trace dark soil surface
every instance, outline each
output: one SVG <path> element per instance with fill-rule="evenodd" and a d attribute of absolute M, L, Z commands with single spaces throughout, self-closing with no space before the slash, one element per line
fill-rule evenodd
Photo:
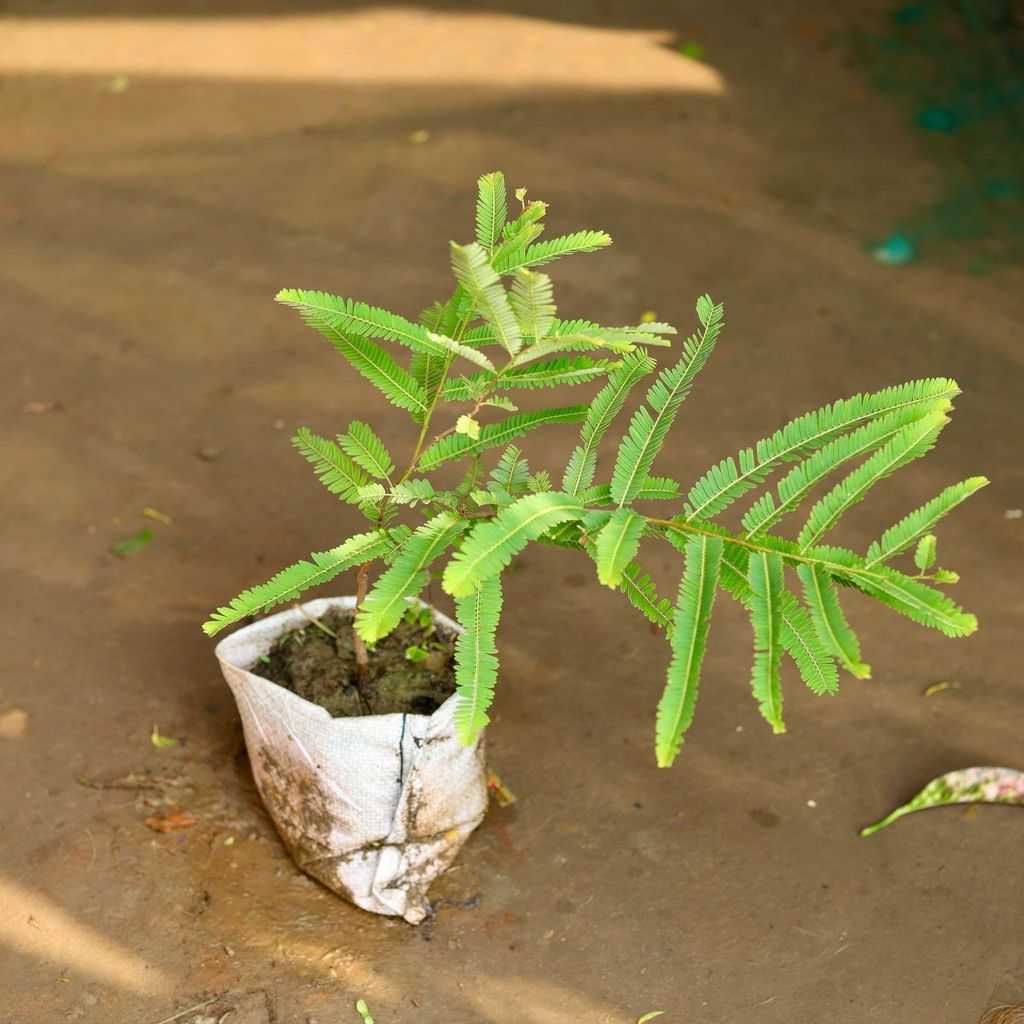
<path fill-rule="evenodd" d="M 327 710 L 335 717 L 395 713 L 432 714 L 455 690 L 454 639 L 441 637 L 434 629 L 405 621 L 369 651 L 369 667 L 361 680 L 357 675 L 352 640 L 352 618 L 333 608 L 320 620 L 335 636 L 314 624 L 283 635 L 266 658 L 249 669 Z M 422 653 L 421 660 L 412 661 L 407 654 L 411 649 Z"/>
<path fill-rule="evenodd" d="M 942 180 L 906 110 L 871 86 L 842 43 L 855 24 L 889 24 L 889 0 L 751 2 L 590 0 L 339 2 L 332 0 L 5 0 L 0 28 L 0 564 L 5 600 L 0 622 L 0 1024 L 194 1024 L 225 1019 L 228 1024 L 360 1024 L 352 1004 L 365 998 L 379 1024 L 629 1024 L 660 1008 L 659 1024 L 974 1024 L 988 1006 L 1024 1001 L 1024 811 L 1010 807 L 950 808 L 911 815 L 866 841 L 856 833 L 950 768 L 1021 763 L 1024 505 L 1024 293 L 1019 266 L 969 274 L 958 254 L 890 268 L 871 261 L 862 245 L 941 194 Z M 852 594 L 847 608 L 874 674 L 820 699 L 785 674 L 787 734 L 772 736 L 750 696 L 751 629 L 741 608 L 719 595 L 692 732 L 671 771 L 654 766 L 653 719 L 670 651 L 618 594 L 598 585 L 589 560 L 531 545 L 505 579 L 500 682 L 487 737 L 488 762 L 519 800 L 491 811 L 432 895 L 478 906 L 443 909 L 422 929 L 360 912 L 297 871 L 260 806 L 246 761 L 236 708 L 199 623 L 239 591 L 365 528 L 358 514 L 324 491 L 288 440 L 300 424 L 330 436 L 355 418 L 369 422 L 396 456 L 411 452 L 410 423 L 274 296 L 281 287 L 324 289 L 412 315 L 452 290 L 447 240 L 473 237 L 473 181 L 497 167 L 550 205 L 550 233 L 604 227 L 616 241 L 608 251 L 551 265 L 562 315 L 629 324 L 649 310 L 689 331 L 699 293 L 726 302 L 727 326 L 653 470 L 689 483 L 710 465 L 828 400 L 927 375 L 954 375 L 964 389 L 936 451 L 893 476 L 845 519 L 835 542 L 862 551 L 890 524 L 950 483 L 983 472 L 993 483 L 940 524 L 939 561 L 962 574 L 954 597 L 981 620 L 975 636 L 951 641 Z M 560 477 L 578 433 L 555 427 L 529 435 L 532 468 Z M 646 546 L 641 554 L 665 596 L 678 587 L 680 558 Z M 150 546 L 121 559 L 109 547 L 150 525 Z M 620 432 L 610 431 L 599 462 L 606 480 Z M 354 580 L 338 578 L 319 597 L 354 593 Z M 927 699 L 922 691 L 941 680 L 961 684 Z M 678 54 L 689 41 L 704 47 L 699 62 Z M 552 396 L 522 392 L 524 410 Z"/>

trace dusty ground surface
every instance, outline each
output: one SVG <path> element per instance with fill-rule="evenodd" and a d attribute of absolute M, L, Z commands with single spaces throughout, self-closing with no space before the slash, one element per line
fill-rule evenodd
<path fill-rule="evenodd" d="M 240 3 L 143 4 L 8 0 L 0 30 L 0 145 L 3 655 L 0 710 L 28 713 L 21 738 L 0 739 L 0 1022 L 157 1022 L 218 997 L 177 1020 L 296 1024 L 356 1021 L 352 1000 L 364 996 L 380 1021 L 626 1024 L 657 1008 L 668 1022 L 973 1022 L 988 1005 L 1024 999 L 1022 815 L 1004 807 L 922 813 L 865 842 L 855 832 L 949 767 L 1022 762 L 1020 522 L 1003 514 L 1023 504 L 1020 271 L 1010 268 L 972 278 L 955 259 L 880 268 L 860 248 L 936 187 L 901 111 L 873 93 L 834 38 L 883 5 L 579 3 L 361 5 Z M 491 813 L 437 893 L 482 902 L 418 930 L 354 910 L 296 872 L 257 803 L 240 744 L 236 713 L 199 625 L 207 610 L 280 566 L 344 538 L 356 521 L 320 488 L 287 440 L 300 423 L 330 433 L 351 417 L 373 420 L 388 443 L 405 450 L 404 422 L 271 296 L 282 285 L 332 289 L 413 313 L 448 290 L 445 239 L 471 234 L 472 181 L 495 167 L 552 204 L 554 226 L 608 228 L 618 245 L 556 272 L 564 309 L 614 323 L 648 310 L 684 324 L 703 289 L 728 302 L 729 331 L 685 409 L 661 468 L 685 479 L 795 414 L 837 396 L 927 374 L 955 374 L 966 392 L 937 452 L 894 479 L 843 528 L 845 542 L 861 548 L 920 497 L 977 471 L 994 484 L 947 521 L 939 551 L 964 576 L 957 595 L 983 622 L 974 638 L 952 642 L 861 603 L 850 608 L 876 677 L 818 701 L 788 679 L 788 735 L 772 737 L 748 696 L 748 626 L 730 607 L 716 621 L 695 728 L 673 771 L 653 767 L 651 721 L 668 653 L 629 609 L 565 554 L 531 550 L 507 583 L 503 680 L 489 756 L 519 803 Z M 150 523 L 156 536 L 148 549 L 122 561 L 108 545 Z M 182 810 L 199 820 L 187 831 L 158 834 L 143 819 Z M 672 48 L 691 38 L 704 44 L 706 65 L 685 61 Z M 572 438 L 549 434 L 549 466 L 560 470 Z M 154 789 L 89 789 L 77 779 L 118 780 Z M 921 689 L 943 679 L 962 687 L 924 700 Z M 649 555 L 668 590 L 677 567 Z M 140 518 L 146 505 L 173 517 L 171 527 Z M 24 402 L 61 403 L 52 413 L 19 412 Z M 180 744 L 154 748 L 152 725 Z"/>

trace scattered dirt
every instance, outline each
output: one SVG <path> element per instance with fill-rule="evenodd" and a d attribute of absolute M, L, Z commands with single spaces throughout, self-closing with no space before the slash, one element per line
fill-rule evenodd
<path fill-rule="evenodd" d="M 332 609 L 321 621 L 336 637 L 314 624 L 283 635 L 265 660 L 252 665 L 251 671 L 282 686 L 329 711 L 335 717 L 396 713 L 430 714 L 455 691 L 454 660 L 454 638 L 441 635 L 431 625 L 425 628 L 418 622 L 402 621 L 394 632 L 374 646 L 369 652 L 370 662 L 366 677 L 359 681 L 355 669 L 350 616 Z M 422 652 L 420 661 L 411 660 L 406 654 L 411 650 Z"/>

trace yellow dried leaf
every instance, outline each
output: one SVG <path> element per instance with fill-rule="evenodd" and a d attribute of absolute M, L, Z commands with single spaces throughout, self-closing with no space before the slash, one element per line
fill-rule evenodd
<path fill-rule="evenodd" d="M 160 733 L 156 724 L 154 724 L 152 730 L 150 739 L 153 746 L 159 748 L 164 748 L 178 745 L 179 741 L 176 737 L 165 736 Z"/>

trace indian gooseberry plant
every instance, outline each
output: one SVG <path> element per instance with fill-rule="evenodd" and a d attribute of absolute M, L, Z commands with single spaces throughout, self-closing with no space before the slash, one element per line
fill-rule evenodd
<path fill-rule="evenodd" d="M 675 330 L 664 322 L 609 328 L 588 321 L 557 318 L 551 279 L 537 269 L 563 256 L 594 251 L 611 244 L 607 233 L 586 230 L 539 242 L 547 206 L 515 191 L 520 207 L 509 217 L 505 179 L 496 171 L 479 179 L 475 242 L 450 245 L 455 287 L 449 299 L 424 311 L 418 322 L 353 300 L 314 291 L 282 290 L 277 297 L 328 339 L 356 370 L 412 419 L 411 455 L 401 471 L 371 426 L 356 420 L 334 441 L 301 428 L 293 440 L 328 490 L 364 513 L 371 528 L 241 594 L 204 624 L 208 633 L 289 600 L 348 569 L 357 568 L 357 605 L 353 626 L 358 672 L 367 666 L 367 647 L 389 634 L 427 584 L 432 565 L 444 557 L 443 589 L 455 598 L 457 619 L 464 630 L 456 642 L 457 731 L 470 744 L 487 723 L 498 671 L 495 635 L 502 606 L 501 574 L 532 540 L 573 550 L 592 558 L 599 582 L 619 591 L 669 638 L 671 658 L 655 720 L 658 765 L 671 765 L 692 720 L 714 601 L 722 589 L 750 613 L 754 650 L 751 686 L 760 711 L 775 732 L 784 731 L 779 671 L 785 655 L 816 695 L 836 692 L 839 667 L 862 679 L 870 674 L 839 604 L 842 591 L 857 591 L 953 638 L 972 633 L 977 623 L 938 588 L 956 581 L 955 573 L 935 568 L 934 525 L 987 481 L 977 476 L 949 487 L 886 530 L 863 554 L 828 543 L 831 530 L 880 481 L 932 449 L 959 389 L 949 378 L 923 379 L 844 399 L 794 419 L 769 436 L 712 466 L 688 488 L 651 471 L 682 403 L 716 345 L 723 323 L 723 308 L 704 295 L 695 304 L 700 328 L 682 344 L 680 358 L 659 372 L 630 420 L 609 473 L 598 482 L 598 448 L 635 387 L 657 369 L 649 349 L 669 346 Z M 544 468 L 533 472 L 517 442 L 528 433 L 555 423 L 581 423 L 579 439 L 557 486 Z M 676 602 L 660 598 L 637 558 L 643 537 L 666 542 L 683 556 Z M 510 398 L 520 391 L 585 385 L 601 378 L 606 382 L 589 402 L 521 413 Z M 735 531 L 718 523 L 720 514 L 746 495 L 754 497 Z M 466 465 L 459 485 L 443 488 L 430 475 L 454 462 Z M 809 505 L 795 539 L 778 534 L 779 524 Z M 812 503 L 811 494 L 850 462 L 857 465 Z M 916 571 L 902 571 L 889 564 L 913 546 Z M 411 353 L 404 368 L 395 358 L 395 345 Z M 765 487 L 768 477 L 785 469 L 773 493 Z M 379 561 L 385 569 L 370 583 L 370 567 Z M 790 589 L 786 570 L 793 570 L 799 588 Z M 419 524 L 398 521 L 418 514 Z"/>

